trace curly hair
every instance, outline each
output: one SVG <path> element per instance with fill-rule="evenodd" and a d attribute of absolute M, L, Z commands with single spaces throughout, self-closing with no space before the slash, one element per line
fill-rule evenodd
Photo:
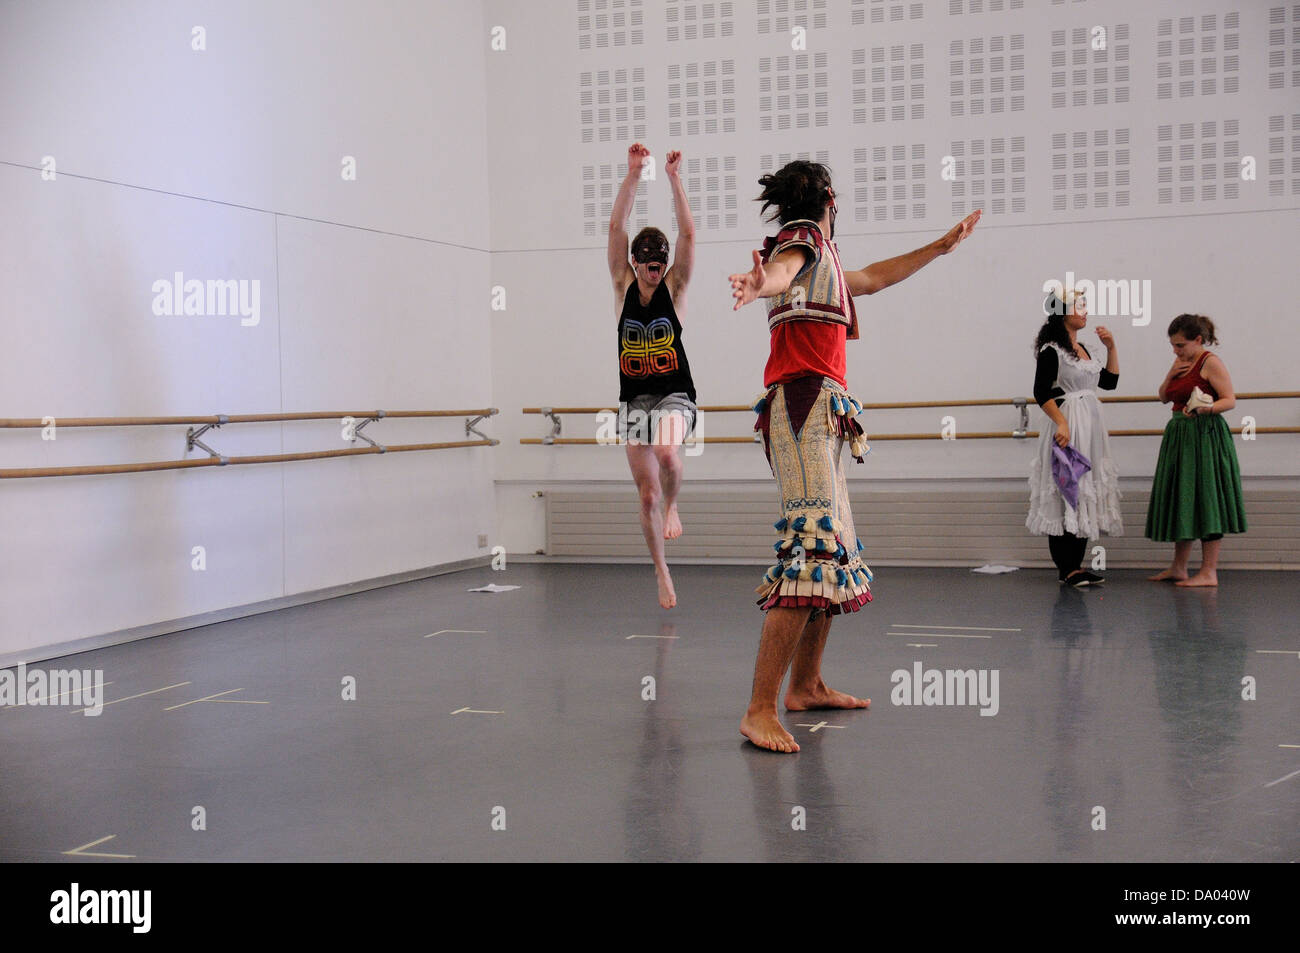
<path fill-rule="evenodd" d="M 763 203 L 761 213 L 768 221 L 779 220 L 781 224 L 800 219 L 819 221 L 824 214 L 829 200 L 828 189 L 831 185 L 830 169 L 822 164 L 801 159 L 789 162 L 775 173 L 764 175 L 758 181 L 764 192 L 755 200 Z M 777 210 L 769 217 L 768 210 L 773 207 Z"/>
<path fill-rule="evenodd" d="M 1058 293 L 1054 290 L 1050 292 L 1044 302 L 1043 309 L 1048 316 L 1038 331 L 1033 348 L 1035 355 L 1046 343 L 1055 343 L 1069 353 L 1073 350 L 1065 323 L 1065 316 L 1073 310 L 1074 299 L 1080 295 L 1075 289 Z"/>

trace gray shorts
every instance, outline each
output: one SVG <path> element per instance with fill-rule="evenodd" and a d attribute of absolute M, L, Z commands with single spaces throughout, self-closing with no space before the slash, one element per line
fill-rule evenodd
<path fill-rule="evenodd" d="M 695 428 L 698 412 L 697 408 L 685 392 L 676 392 L 666 395 L 639 395 L 619 405 L 618 435 L 622 443 L 638 445 L 681 443 Z"/>

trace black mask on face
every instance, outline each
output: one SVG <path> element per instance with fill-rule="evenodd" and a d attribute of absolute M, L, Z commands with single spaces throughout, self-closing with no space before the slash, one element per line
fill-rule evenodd
<path fill-rule="evenodd" d="M 837 213 L 837 208 L 832 197 L 830 209 L 830 239 L 833 240 L 835 232 L 835 225 Z"/>
<path fill-rule="evenodd" d="M 658 262 L 664 265 L 668 263 L 669 247 L 666 239 L 652 234 L 644 236 L 637 241 L 632 250 L 632 258 L 639 264 L 646 264 L 652 262 Z"/>

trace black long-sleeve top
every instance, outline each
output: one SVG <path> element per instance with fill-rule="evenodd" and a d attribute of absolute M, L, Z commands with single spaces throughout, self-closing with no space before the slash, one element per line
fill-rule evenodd
<path fill-rule="evenodd" d="M 1054 386 L 1059 372 L 1059 358 L 1057 349 L 1053 347 L 1046 347 L 1039 351 L 1033 389 L 1033 395 L 1036 402 L 1041 406 L 1049 400 L 1056 399 L 1058 406 L 1063 402 L 1064 389 Z M 1118 375 L 1104 368 L 1100 372 L 1098 387 L 1105 390 L 1117 389 Z M 1086 354 L 1091 358 L 1090 352 L 1081 344 Z"/>

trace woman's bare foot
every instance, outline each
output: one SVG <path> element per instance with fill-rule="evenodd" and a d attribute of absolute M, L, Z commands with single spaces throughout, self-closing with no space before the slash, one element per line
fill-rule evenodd
<path fill-rule="evenodd" d="M 1189 579 L 1186 571 L 1179 572 L 1171 568 L 1154 575 L 1147 578 L 1151 581 L 1172 581 L 1179 582 Z"/>
<path fill-rule="evenodd" d="M 683 529 L 678 512 L 676 504 L 674 504 L 666 510 L 664 518 L 664 539 L 674 539 L 680 537 L 683 533 Z"/>
<path fill-rule="evenodd" d="M 777 752 L 788 753 L 798 752 L 800 748 L 790 733 L 784 729 L 776 715 L 772 713 L 747 713 L 743 719 L 740 728 L 741 733 L 751 742 L 758 747 Z"/>
<path fill-rule="evenodd" d="M 666 569 L 661 571 L 656 567 L 656 575 L 660 606 L 666 610 L 675 607 L 677 600 L 670 574 Z"/>
<path fill-rule="evenodd" d="M 784 703 L 787 711 L 800 711 L 822 709 L 864 709 L 870 707 L 870 699 L 861 699 L 829 688 L 822 682 L 816 687 L 809 690 L 796 690 L 792 688 L 787 692 Z"/>
<path fill-rule="evenodd" d="M 1195 575 L 1177 582 L 1175 584 L 1180 587 L 1217 587 L 1217 571 L 1211 571 L 1207 572 L 1203 568 Z"/>

